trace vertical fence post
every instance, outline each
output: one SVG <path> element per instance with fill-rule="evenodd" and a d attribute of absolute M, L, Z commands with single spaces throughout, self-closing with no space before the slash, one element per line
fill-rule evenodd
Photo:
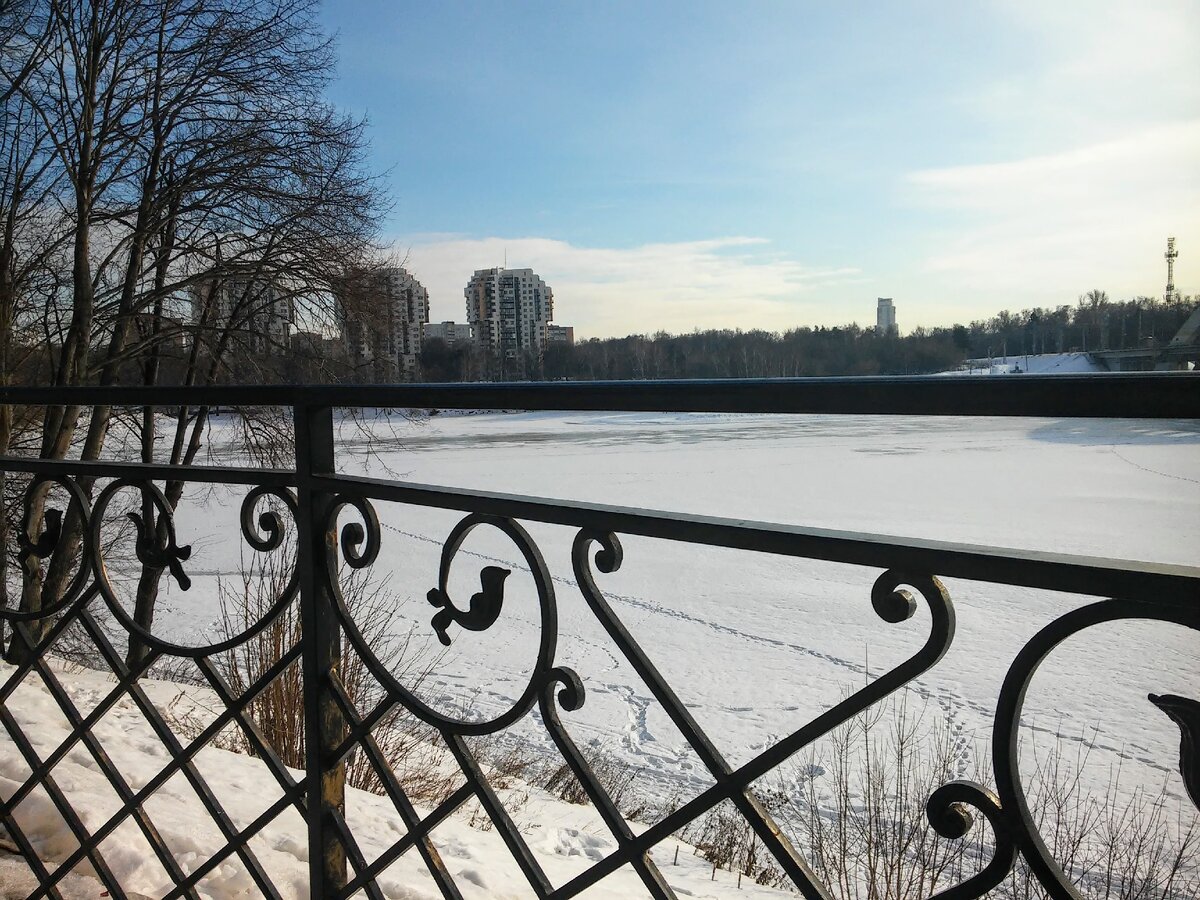
<path fill-rule="evenodd" d="M 297 560 L 300 576 L 301 628 L 303 678 L 310 887 L 311 900 L 326 900 L 347 883 L 346 852 L 335 830 L 330 812 L 344 810 L 345 763 L 331 765 L 330 754 L 344 735 L 345 723 L 330 689 L 330 676 L 336 671 L 340 656 L 340 631 L 326 580 L 326 567 L 335 546 L 336 528 L 325 526 L 332 495 L 314 489 L 310 477 L 334 473 L 334 445 L 332 408 L 299 404 L 293 410 L 295 434 L 299 542 Z"/>

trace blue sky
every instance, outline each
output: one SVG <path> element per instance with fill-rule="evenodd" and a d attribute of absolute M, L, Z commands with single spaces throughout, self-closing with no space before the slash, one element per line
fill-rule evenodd
<path fill-rule="evenodd" d="M 873 321 L 876 296 L 894 296 L 901 330 L 984 317 L 1000 309 L 1067 303 L 1094 286 L 1118 296 L 1162 293 L 1164 239 L 1175 234 L 1181 253 L 1175 282 L 1185 292 L 1200 293 L 1200 8 L 1195 2 L 1108 3 L 1045 2 L 899 3 L 455 3 L 329 2 L 322 19 L 338 36 L 340 66 L 331 99 L 371 122 L 373 166 L 385 171 L 395 204 L 385 231 L 412 272 L 429 287 L 433 319 L 463 319 L 462 287 L 474 269 L 492 265 L 531 266 L 555 289 L 557 319 L 586 337 L 711 327 L 769 328 Z"/>

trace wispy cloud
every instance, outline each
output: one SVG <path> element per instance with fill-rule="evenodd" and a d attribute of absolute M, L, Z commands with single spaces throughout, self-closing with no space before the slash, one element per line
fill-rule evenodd
<path fill-rule="evenodd" d="M 905 191 L 915 204 L 944 211 L 959 220 L 954 232 L 943 235 L 935 250 L 924 259 L 922 269 L 959 285 L 1002 290 L 1036 301 L 1038 293 L 1063 299 L 1094 285 L 1121 294 L 1159 292 L 1162 279 L 1161 249 L 1167 235 L 1177 235 L 1182 245 L 1200 249 L 1200 131 L 1200 119 L 1139 130 L 1126 137 L 1089 144 L 1069 150 L 1003 162 L 918 171 L 906 176 Z"/>
<path fill-rule="evenodd" d="M 900 199 L 927 221 L 909 278 L 948 303 L 985 298 L 992 307 L 1061 303 L 1094 286 L 1122 296 L 1161 293 L 1164 281 L 1163 246 L 1169 234 L 1178 237 L 1183 254 L 1177 280 L 1185 292 L 1199 289 L 1186 256 L 1200 257 L 1200 142 L 1200 80 L 1194 77 L 1195 38 L 1200 31 L 1195 5 L 1184 0 L 1163 0 L 1134 6 L 1114 0 L 1046 3 L 1035 0 L 995 0 L 994 6 L 1028 51 L 1026 63 L 1009 71 L 997 70 L 960 97 L 963 110 L 992 141 L 976 151 L 989 161 L 909 172 L 900 178 Z"/>
<path fill-rule="evenodd" d="M 815 322 L 843 322 L 855 316 L 822 303 L 822 288 L 855 280 L 858 270 L 810 267 L 770 252 L 769 242 L 762 238 L 738 236 L 686 242 L 647 244 L 630 248 L 576 246 L 564 241 L 538 237 L 515 238 L 418 235 L 396 242 L 407 254 L 407 266 L 430 290 L 432 319 L 464 318 L 463 289 L 474 269 L 502 265 L 533 268 L 555 291 L 556 320 L 575 326 L 581 336 L 605 336 L 660 330 L 689 331 L 695 328 L 756 327 L 782 329 Z"/>

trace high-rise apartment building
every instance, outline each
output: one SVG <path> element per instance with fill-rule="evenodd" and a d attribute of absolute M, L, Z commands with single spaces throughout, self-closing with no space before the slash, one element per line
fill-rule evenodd
<path fill-rule="evenodd" d="M 531 269 L 511 269 L 496 267 L 476 271 L 464 290 L 468 321 L 473 328 L 476 344 L 484 351 L 503 359 L 514 359 L 527 351 L 538 353 L 544 348 L 547 328 L 553 317 L 553 292 Z"/>
<path fill-rule="evenodd" d="M 897 332 L 895 312 L 895 307 L 892 298 L 878 298 L 877 307 L 877 322 L 876 329 L 879 334 L 893 334 Z"/>
<path fill-rule="evenodd" d="M 351 363 L 365 369 L 373 381 L 385 383 L 414 378 L 416 374 L 424 326 L 429 320 L 429 293 L 405 268 L 393 267 L 366 274 L 355 280 L 342 297 L 342 334 Z"/>
<path fill-rule="evenodd" d="M 574 346 L 574 330 L 573 326 L 567 326 L 551 324 L 546 327 L 546 344 L 561 344 L 569 346 Z"/>
<path fill-rule="evenodd" d="M 235 277 L 199 281 L 190 291 L 193 321 L 202 340 L 215 346 L 221 335 L 227 333 L 235 346 L 254 353 L 272 355 L 286 350 L 289 340 L 290 327 L 294 321 L 294 306 L 292 297 L 283 295 L 269 280 Z"/>
<path fill-rule="evenodd" d="M 444 321 L 439 323 L 429 323 L 424 326 L 424 340 L 428 341 L 433 339 L 444 341 L 447 347 L 456 347 L 471 343 L 473 338 L 472 326 L 468 323 L 458 323 L 451 321 Z"/>

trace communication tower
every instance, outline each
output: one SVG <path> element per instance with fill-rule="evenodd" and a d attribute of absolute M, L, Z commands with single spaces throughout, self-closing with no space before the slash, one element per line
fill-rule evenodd
<path fill-rule="evenodd" d="M 1167 248 L 1164 257 L 1167 262 L 1167 281 L 1164 299 L 1169 303 L 1175 296 L 1175 288 L 1173 274 L 1174 263 L 1179 254 L 1175 247 L 1175 237 L 1168 237 Z"/>

